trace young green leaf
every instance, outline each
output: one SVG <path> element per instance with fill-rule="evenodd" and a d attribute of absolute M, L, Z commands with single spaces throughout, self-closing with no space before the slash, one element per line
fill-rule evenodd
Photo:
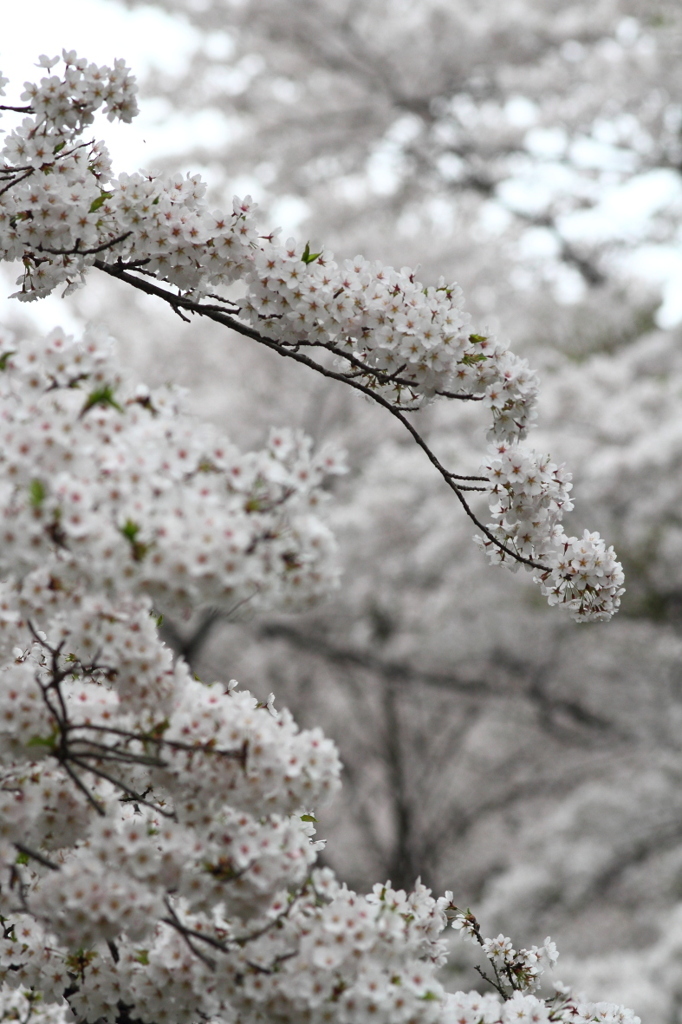
<path fill-rule="evenodd" d="M 37 509 L 42 503 L 46 495 L 45 487 L 39 479 L 33 479 L 29 486 L 30 504 Z"/>
<path fill-rule="evenodd" d="M 110 385 L 106 385 L 94 391 L 88 396 L 80 413 L 81 418 L 92 408 L 97 405 L 111 406 L 123 414 L 124 410 L 114 397 L 114 390 Z"/>
<path fill-rule="evenodd" d="M 304 250 L 301 257 L 302 261 L 306 264 L 312 263 L 319 258 L 322 254 L 321 252 L 315 253 L 311 253 L 310 248 L 309 242 L 307 242 Z"/>
<path fill-rule="evenodd" d="M 93 213 L 100 209 L 103 204 L 109 199 L 113 197 L 113 192 L 102 191 L 99 197 L 92 201 L 89 210 L 90 213 Z"/>

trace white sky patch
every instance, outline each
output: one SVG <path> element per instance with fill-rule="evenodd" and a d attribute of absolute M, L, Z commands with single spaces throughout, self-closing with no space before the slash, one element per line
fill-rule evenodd
<path fill-rule="evenodd" d="M 197 146 L 205 145 L 208 151 L 221 148 L 236 134 L 236 129 L 229 119 L 214 109 L 208 108 L 191 114 L 175 111 L 170 103 L 160 98 L 140 100 L 140 106 L 147 122 L 145 137 L 150 141 L 142 153 L 146 160 L 145 169 L 154 169 L 157 156 L 167 157 L 175 152 L 182 154 Z M 178 171 L 201 172 L 204 179 L 210 179 L 210 171 L 194 166 L 187 166 L 184 157 L 178 167 Z M 139 135 L 140 125 L 136 121 L 126 127 L 129 133 Z M 138 170 L 137 164 L 126 169 Z M 114 159 L 115 170 L 117 165 Z"/>
<path fill-rule="evenodd" d="M 599 240 L 613 237 L 637 239 L 645 224 L 651 217 L 671 204 L 682 202 L 682 187 L 679 176 L 671 170 L 659 169 L 632 179 L 622 186 L 609 190 L 601 202 L 593 209 L 571 214 L 562 220 L 562 229 L 567 236 L 573 239 Z"/>
<path fill-rule="evenodd" d="M 554 234 L 546 228 L 539 227 L 527 230 L 519 241 L 519 250 L 522 256 L 535 259 L 548 258 L 556 258 L 558 254 L 559 244 Z"/>
<path fill-rule="evenodd" d="M 510 212 L 494 200 L 489 200 L 482 204 L 479 215 L 479 223 L 483 231 L 490 235 L 499 235 L 509 228 L 512 221 L 512 216 Z"/>
<path fill-rule="evenodd" d="M 443 236 L 451 234 L 455 227 L 454 216 L 454 208 L 452 202 L 445 198 L 435 197 L 428 201 L 427 206 L 428 213 L 431 221 L 433 231 Z"/>
<path fill-rule="evenodd" d="M 75 49 L 79 55 L 99 64 L 110 64 L 115 58 L 123 58 L 140 80 L 154 66 L 166 69 L 180 69 L 201 37 L 184 19 L 172 18 L 151 6 L 130 11 L 110 0 L 31 0 L 29 26 L 26 9 L 20 4 L 2 3 L 2 35 L 0 39 L 0 70 L 10 80 L 6 90 L 5 102 L 18 101 L 24 82 L 38 79 L 47 73 L 34 65 L 40 55 L 57 56 L 64 49 Z M 153 163 L 158 155 L 168 150 L 168 141 L 171 136 L 168 121 L 157 123 L 154 105 L 142 102 L 140 115 L 129 125 L 113 124 L 101 118 L 95 119 L 94 134 L 106 142 L 112 155 L 115 171 L 124 170 L 130 172 Z M 191 130 L 184 117 L 184 131 L 180 141 L 184 144 Z M 7 115 L 3 120 L 5 129 L 12 125 Z M 53 73 L 60 73 L 59 64 Z"/>
<path fill-rule="evenodd" d="M 270 222 L 282 228 L 281 237 L 283 241 L 292 236 L 297 237 L 301 223 L 309 214 L 309 208 L 307 203 L 299 197 L 294 195 L 288 195 L 275 200 L 272 204 L 270 210 Z"/>
<path fill-rule="evenodd" d="M 663 301 L 657 312 L 656 320 L 661 328 L 670 328 L 682 322 L 682 248 L 671 246 L 643 246 L 623 263 L 625 268 L 636 277 L 660 287 Z"/>
<path fill-rule="evenodd" d="M 18 290 L 17 280 L 23 271 L 19 262 L 3 265 L 0 269 L 0 322 L 8 312 L 19 318 L 25 317 L 34 324 L 38 331 L 47 334 L 57 326 L 76 335 L 82 331 L 82 324 L 73 314 L 71 307 L 61 299 L 59 292 L 30 303 L 19 303 L 17 299 L 5 298 Z"/>
<path fill-rule="evenodd" d="M 384 143 L 374 151 L 367 162 L 366 171 L 371 190 L 378 195 L 389 195 L 395 192 L 399 184 L 399 170 L 395 147 L 388 143 Z"/>
<path fill-rule="evenodd" d="M 517 210 L 530 214 L 541 213 L 551 202 L 554 197 L 562 192 L 569 193 L 575 186 L 575 173 L 568 168 L 556 163 L 547 163 L 538 168 L 530 167 L 523 177 L 511 178 L 501 183 L 498 193 L 503 203 L 513 210 Z"/>
<path fill-rule="evenodd" d="M 111 64 L 115 58 L 123 58 L 140 82 L 153 67 L 180 71 L 201 37 L 184 20 L 167 16 L 157 9 L 146 7 L 131 11 L 110 0 L 32 0 L 29 25 L 24 5 L 0 1 L 3 28 L 0 37 L 0 70 L 9 80 L 3 101 L 9 104 L 18 101 L 25 82 L 41 79 L 47 72 L 34 66 L 40 55 L 57 56 L 63 49 L 73 49 L 81 56 L 98 64 Z M 96 115 L 92 136 L 105 142 L 112 156 L 114 173 L 154 167 L 157 158 L 182 146 L 187 148 L 199 138 L 212 139 L 226 127 L 207 111 L 192 118 L 170 114 L 164 101 L 142 101 L 139 114 L 131 124 L 112 123 Z M 21 312 L 46 333 L 59 323 L 67 331 L 80 332 L 79 322 L 58 292 L 37 302 L 21 305 Z M 13 292 L 21 267 L 17 264 L 2 269 L 3 297 Z M 5 132 L 17 122 L 12 114 L 4 114 L 1 124 Z M 4 308 L 17 301 L 5 299 Z M 61 73 L 58 64 L 53 73 Z"/>

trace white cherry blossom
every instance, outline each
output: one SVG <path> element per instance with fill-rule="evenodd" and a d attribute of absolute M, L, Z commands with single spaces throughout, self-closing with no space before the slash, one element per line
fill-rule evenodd
<path fill-rule="evenodd" d="M 408 266 L 398 270 L 358 256 L 338 262 L 327 251 L 314 252 L 290 238 L 282 245 L 275 230 L 266 235 L 256 224 L 252 199 L 235 197 L 230 211 L 210 210 L 205 201 L 206 186 L 197 175 L 153 175 L 142 173 L 113 175 L 106 147 L 82 136 L 100 106 L 108 117 L 129 121 L 136 111 L 134 80 L 120 60 L 113 69 L 97 67 L 64 50 L 62 77 L 52 74 L 24 88 L 27 118 L 6 136 L 0 158 L 0 259 L 23 262 L 18 299 L 35 300 L 64 284 L 67 291 L 79 285 L 93 266 L 163 298 L 177 309 L 210 316 L 287 355 L 343 380 L 388 407 L 416 434 L 402 415 L 438 397 L 481 402 L 490 417 L 489 438 L 497 447 L 498 459 L 483 468 L 492 485 L 494 523 L 481 539 L 494 562 L 533 569 L 551 603 L 565 604 L 578 621 L 609 617 L 618 607 L 622 586 L 621 567 L 595 534 L 584 533 L 581 542 L 564 535 L 558 523 L 572 505 L 566 496 L 568 477 L 546 458 L 520 446 L 534 420 L 538 384 L 534 372 L 502 342 L 485 333 L 472 332 L 459 286 L 442 281 L 425 287 Z M 482 526 L 468 503 L 468 491 L 480 490 L 486 478 L 451 473 L 428 453 L 471 517 Z M 89 494 L 73 495 L 65 523 L 71 537 L 88 522 Z M 140 550 L 149 542 L 131 517 L 132 545 Z M 313 358 L 322 349 L 336 358 L 334 371 Z M 189 581 L 196 575 L 197 563 L 177 565 Z M 181 530 L 169 540 L 176 552 L 183 538 Z M 49 70 L 59 61 L 41 57 L 41 65 Z M 177 599 L 187 599 L 187 587 L 177 585 Z M 238 284 L 243 298 L 232 298 Z M 154 557 L 165 557 L 160 543 Z M 161 583 L 148 580 L 149 592 Z"/>
<path fill-rule="evenodd" d="M 205 607 L 297 607 L 321 596 L 338 581 L 333 540 L 320 515 L 324 477 L 344 469 L 338 452 L 313 452 L 308 440 L 296 432 L 273 431 L 264 450 L 241 455 L 217 431 L 191 420 L 173 389 L 151 390 L 127 379 L 108 340 L 94 332 L 77 342 L 58 330 L 36 344 L 4 337 L 0 351 L 0 1003 L 5 1018 L 183 1024 L 196 1021 L 424 1024 L 598 1021 L 639 1024 L 631 1012 L 610 1004 L 579 1005 L 562 989 L 546 1001 L 534 994 L 541 974 L 557 960 L 553 942 L 517 951 L 509 938 L 485 939 L 474 916 L 417 882 L 411 893 L 380 883 L 367 895 L 352 892 L 315 861 L 324 843 L 315 837 L 315 808 L 338 788 L 340 767 L 335 748 L 317 729 L 300 730 L 289 713 L 229 682 L 202 683 L 163 645 L 159 617 Z M 0 158 L 0 253 L 23 262 L 20 297 L 29 300 L 79 283 L 92 266 L 177 288 L 176 302 L 215 303 L 220 315 L 293 357 L 320 346 L 337 359 L 338 375 L 400 414 L 441 395 L 481 401 L 490 413 L 490 436 L 496 447 L 483 478 L 448 475 L 459 498 L 469 486 L 489 494 L 494 522 L 481 540 L 498 561 L 530 565 L 553 603 L 566 603 L 580 618 L 603 617 L 617 606 L 621 570 L 596 535 L 566 538 L 559 521 L 570 505 L 565 471 L 518 445 L 533 420 L 536 380 L 502 342 L 470 332 L 457 286 L 422 287 L 408 268 L 398 271 L 358 258 L 336 264 L 331 255 L 258 233 L 250 202 L 235 200 L 231 213 L 208 212 L 198 177 L 112 176 L 105 148 L 80 137 L 98 108 L 127 122 L 136 111 L 133 82 L 122 61 L 102 69 L 65 51 L 63 75 L 52 74 L 53 58 L 40 58 L 49 75 L 23 91 L 27 117 L 6 139 Z M 493 995 L 446 993 L 438 972 L 447 960 L 448 921 L 480 945 Z M 246 292 L 238 303 L 213 291 L 239 282 Z"/>

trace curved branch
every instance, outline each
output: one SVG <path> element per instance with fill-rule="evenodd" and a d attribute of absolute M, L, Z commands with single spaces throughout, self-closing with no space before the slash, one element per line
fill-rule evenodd
<path fill-rule="evenodd" d="M 545 573 L 552 572 L 550 567 L 520 554 L 500 541 L 478 518 L 469 505 L 465 496 L 464 491 L 484 491 L 488 489 L 457 482 L 474 480 L 487 482 L 485 478 L 458 475 L 446 469 L 424 439 L 403 413 L 382 395 L 352 377 L 324 366 L 292 347 L 283 344 L 260 333 L 218 307 L 171 292 L 148 280 L 132 274 L 124 264 L 108 264 L 100 260 L 94 260 L 95 267 L 113 278 L 121 280 L 146 293 L 160 298 L 182 316 L 183 309 L 200 316 L 204 316 L 261 344 L 283 357 L 290 358 L 309 367 L 324 376 L 341 382 L 365 395 L 384 408 L 402 424 L 458 499 L 466 515 L 495 547 L 516 561 Z"/>
<path fill-rule="evenodd" d="M 41 245 L 37 246 L 38 251 L 53 255 L 77 255 L 81 256 L 88 255 L 95 255 L 112 248 L 116 245 L 126 240 L 132 234 L 132 230 L 130 230 L 117 237 L 102 243 L 95 247 L 88 249 L 80 249 L 78 243 L 70 249 L 56 249 L 45 247 Z"/>

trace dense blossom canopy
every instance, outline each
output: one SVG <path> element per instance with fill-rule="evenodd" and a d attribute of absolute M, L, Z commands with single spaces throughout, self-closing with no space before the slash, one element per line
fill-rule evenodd
<path fill-rule="evenodd" d="M 324 476 L 344 468 L 331 450 L 315 455 L 300 435 L 276 430 L 262 452 L 240 456 L 217 432 L 192 422 L 174 391 L 153 391 L 127 381 L 106 338 L 93 334 L 78 342 L 57 331 L 36 345 L 4 338 L 0 352 L 0 909 L 0 973 L 4 1015 L 178 1024 L 193 1020 L 453 1024 L 457 1022 L 638 1021 L 620 1006 L 579 1003 L 560 984 L 546 1001 L 536 995 L 541 975 L 557 958 L 553 942 L 516 951 L 508 937 L 484 938 L 475 917 L 417 883 L 412 894 L 380 884 L 364 897 L 340 884 L 329 869 L 315 867 L 314 808 L 338 787 L 339 763 L 334 746 L 317 729 L 299 731 L 289 714 L 229 683 L 203 684 L 158 638 L 159 616 L 208 605 L 228 608 L 247 602 L 291 608 L 334 585 L 333 543 L 317 512 Z M 525 365 L 484 335 L 468 334 L 456 288 L 422 289 L 412 276 L 355 261 L 340 267 L 320 254 L 258 237 L 247 204 L 236 202 L 230 217 L 205 212 L 199 181 L 137 177 L 110 180 L 104 148 L 76 141 L 98 105 L 126 121 L 135 111 L 131 80 L 123 65 L 104 70 L 65 53 L 66 72 L 25 90 L 31 113 L 3 149 L 0 240 L 5 258 L 24 260 L 23 297 L 39 297 L 61 283 L 74 284 L 91 264 L 136 270 L 173 284 L 193 302 L 212 299 L 291 351 L 318 343 L 351 364 L 345 373 L 396 409 L 413 406 L 441 391 L 483 399 L 491 411 L 496 456 L 486 465 L 495 523 L 483 541 L 508 559 L 529 561 L 553 599 L 567 602 L 582 617 L 609 615 L 620 595 L 619 569 L 598 537 L 565 538 L 557 521 L 569 504 L 563 471 L 517 446 L 530 421 L 536 383 Z M 495 995 L 447 994 L 437 976 L 448 949 L 441 935 L 449 922 L 480 945 Z M 243 281 L 246 299 L 218 300 L 207 289 Z"/>
<path fill-rule="evenodd" d="M 209 211 L 203 200 L 205 187 L 197 176 L 184 178 L 133 174 L 113 178 L 104 145 L 78 140 L 102 102 L 109 116 L 129 120 L 135 111 L 132 80 L 124 67 L 98 68 L 65 52 L 65 75 L 44 77 L 39 85 L 28 85 L 21 98 L 31 103 L 22 125 L 8 134 L 2 153 L 0 204 L 0 256 L 24 262 L 18 298 L 35 299 L 59 286 L 75 287 L 92 265 L 198 313 L 218 315 L 226 323 L 299 360 L 302 350 L 326 349 L 338 358 L 338 376 L 381 401 L 400 417 L 440 394 L 453 399 L 482 401 L 491 416 L 489 439 L 511 453 L 512 475 L 498 474 L 492 484 L 494 523 L 484 528 L 482 542 L 497 563 L 530 566 L 552 603 L 564 603 L 578 620 L 609 618 L 618 607 L 624 578 L 619 564 L 598 534 L 585 531 L 581 539 L 566 536 L 560 521 L 567 504 L 564 490 L 556 494 L 556 471 L 538 454 L 516 449 L 534 418 L 537 383 L 526 363 L 488 335 L 471 333 L 457 285 L 421 286 L 407 267 L 399 272 L 358 258 L 337 265 L 330 254 L 258 234 L 250 200 L 234 200 L 232 212 Z M 474 520 L 464 492 L 484 489 L 492 469 L 485 465 L 486 477 L 466 477 L 447 471 L 431 458 Z M 178 296 L 149 283 L 150 277 L 178 288 Z M 245 294 L 237 300 L 228 296 L 235 285 Z M 57 61 L 42 57 L 43 65 L 49 68 Z"/>
<path fill-rule="evenodd" d="M 0 853 L 3 865 L 0 900 L 5 932 L 0 955 L 0 975 L 19 995 L 6 995 L 5 1012 L 41 997 L 47 1008 L 67 1004 L 80 1020 L 182 1021 L 208 1015 L 241 1020 L 357 1020 L 484 1021 L 591 1019 L 597 1011 L 608 1021 L 633 1019 L 616 1007 L 577 1007 L 561 988 L 548 1004 L 532 994 L 543 970 L 557 958 L 553 943 L 516 952 L 507 938 L 483 940 L 474 919 L 419 884 L 412 895 L 380 885 L 367 897 L 341 887 L 329 870 L 315 868 L 314 816 L 310 810 L 338 787 L 339 762 L 334 747 L 318 730 L 299 732 L 290 716 L 230 684 L 203 685 L 159 641 L 155 617 L 160 611 L 233 600 L 287 603 L 293 590 L 300 600 L 335 582 L 328 535 L 313 510 L 323 472 L 340 468 L 332 453 L 314 459 L 299 437 L 275 431 L 265 452 L 244 457 L 182 414 L 175 395 L 131 385 L 117 365 L 108 339 L 91 336 L 79 343 L 57 331 L 39 345 L 5 341 L 0 390 L 3 483 L 0 705 Z M 481 942 L 501 996 L 446 995 L 434 971 L 444 963 L 447 946 L 439 937 L 449 921 Z"/>

